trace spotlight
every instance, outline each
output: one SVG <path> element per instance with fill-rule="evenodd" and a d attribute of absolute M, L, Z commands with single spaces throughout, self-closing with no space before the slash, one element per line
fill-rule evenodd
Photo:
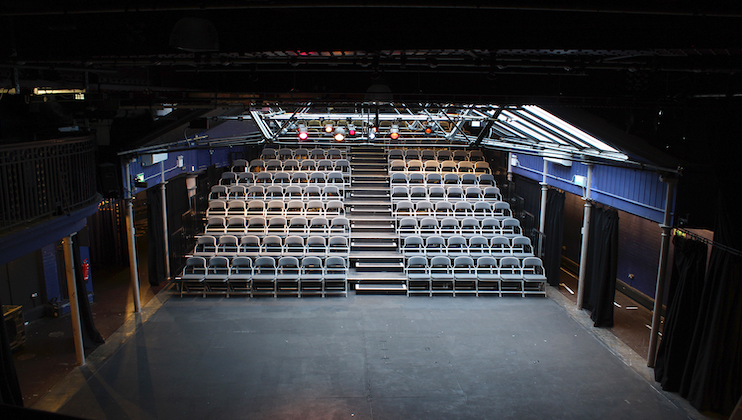
<path fill-rule="evenodd" d="M 368 131 L 368 139 L 370 140 L 374 140 L 376 137 L 376 127 L 372 126 L 369 126 Z"/>
<path fill-rule="evenodd" d="M 334 135 L 334 140 L 338 142 L 341 142 L 345 140 L 345 129 L 341 127 L 337 127 L 335 130 Z"/>
<path fill-rule="evenodd" d="M 298 128 L 298 135 L 299 139 L 303 141 L 308 139 L 308 131 L 307 127 L 302 124 L 300 124 Z"/>
<path fill-rule="evenodd" d="M 390 129 L 390 135 L 389 135 L 392 140 L 397 140 L 399 137 L 399 127 L 397 124 L 393 124 Z"/>
<path fill-rule="evenodd" d="M 333 124 L 331 123 L 326 123 L 324 129 L 325 132 L 327 133 L 331 133 L 333 130 Z"/>
<path fill-rule="evenodd" d="M 348 127 L 348 132 L 349 136 L 355 136 L 356 132 L 355 126 L 353 124 L 349 124 Z"/>
<path fill-rule="evenodd" d="M 425 126 L 424 131 L 425 136 L 430 136 L 433 132 L 433 127 L 432 123 L 429 123 Z"/>

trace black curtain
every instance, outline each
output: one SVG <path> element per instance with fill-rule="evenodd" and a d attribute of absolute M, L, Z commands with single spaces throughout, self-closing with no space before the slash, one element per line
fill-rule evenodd
<path fill-rule="evenodd" d="M 583 308 L 590 310 L 592 319 L 595 327 L 613 327 L 613 318 L 616 277 L 617 273 L 618 237 L 618 212 L 613 209 L 593 208 L 591 214 L 591 223 L 588 241 L 588 253 Z"/>
<path fill-rule="evenodd" d="M 159 186 L 146 189 L 148 228 L 148 277 L 150 285 L 155 286 L 159 285 L 160 281 L 165 276 L 164 251 L 164 244 L 161 191 Z"/>
<path fill-rule="evenodd" d="M 82 261 L 80 255 L 80 245 L 78 240 L 79 234 L 73 237 L 73 259 L 75 266 L 75 283 L 78 300 L 77 299 L 80 316 L 83 344 L 85 348 L 93 348 L 99 344 L 104 343 L 104 339 L 95 326 L 92 312 L 88 298 L 88 294 L 86 284 L 81 273 Z"/>
<path fill-rule="evenodd" d="M 565 201 L 565 193 L 554 189 L 548 189 L 547 198 L 544 251 L 543 261 L 549 285 L 558 286 L 560 281 L 560 271 L 562 251 L 564 207 Z"/>
<path fill-rule="evenodd" d="M 742 257 L 735 253 L 726 251 L 713 246 L 697 318 L 688 357 L 680 387 L 680 394 L 687 399 L 700 411 L 710 410 L 728 415 L 732 412 L 742 393 L 742 306 Z M 739 236 L 739 213 L 733 206 L 725 204 L 724 197 L 720 195 L 715 229 L 714 242 L 739 250 L 742 240 Z"/>
<path fill-rule="evenodd" d="M 4 321 L 0 323 L 0 403 L 17 406 L 23 406 L 23 401 L 17 374 L 15 367 L 9 340 L 5 323 Z"/>
<path fill-rule="evenodd" d="M 698 241 L 676 236 L 672 239 L 675 248 L 668 301 L 662 339 L 657 353 L 655 365 L 655 380 L 661 383 L 662 388 L 667 391 L 676 392 L 680 390 L 686 365 L 703 292 L 706 266 L 707 247 L 705 243 Z"/>
<path fill-rule="evenodd" d="M 194 235 L 187 235 L 186 223 L 190 222 L 193 216 L 190 211 L 191 205 L 188 195 L 187 180 L 187 176 L 179 176 L 169 180 L 167 186 L 167 203 L 169 242 L 170 265 L 171 276 L 178 272 L 185 263 L 184 255 L 188 253 L 192 249 L 195 244 Z"/>

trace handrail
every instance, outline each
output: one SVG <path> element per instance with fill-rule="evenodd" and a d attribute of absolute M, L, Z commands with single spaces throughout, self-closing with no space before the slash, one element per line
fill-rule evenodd
<path fill-rule="evenodd" d="M 96 197 L 95 144 L 93 136 L 79 138 L 63 139 L 6 145 L 0 147 L 0 233 L 19 227 L 32 224 L 42 219 L 71 213 L 93 203 Z"/>

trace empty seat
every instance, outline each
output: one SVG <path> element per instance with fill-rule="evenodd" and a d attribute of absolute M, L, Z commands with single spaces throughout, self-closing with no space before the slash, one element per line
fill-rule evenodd
<path fill-rule="evenodd" d="M 480 225 L 479 220 L 473 217 L 466 217 L 461 220 L 460 233 L 463 235 L 470 236 L 480 234 L 481 230 L 480 229 Z"/>
<path fill-rule="evenodd" d="M 324 237 L 320 236 L 311 236 L 307 238 L 306 247 L 306 252 L 313 254 L 319 254 L 323 256 L 327 254 L 327 247 L 326 242 Z"/>
<path fill-rule="evenodd" d="M 206 288 L 204 284 L 204 279 L 207 273 L 207 266 L 205 257 L 195 256 L 187 258 L 186 264 L 180 276 L 176 278 L 179 285 L 181 298 L 186 293 L 198 293 L 205 297 Z"/>
<path fill-rule="evenodd" d="M 350 173 L 350 162 L 346 159 L 339 159 L 335 162 L 334 166 L 334 170 L 339 171 L 343 173 Z"/>
<path fill-rule="evenodd" d="M 350 224 L 349 220 L 345 217 L 339 216 L 341 217 L 336 217 L 331 220 L 329 230 L 330 234 L 343 235 L 350 235 Z"/>
<path fill-rule="evenodd" d="M 490 255 L 497 257 L 511 256 L 511 252 L 510 241 L 507 237 L 499 235 L 491 238 L 490 241 Z"/>
<path fill-rule="evenodd" d="M 418 230 L 419 234 L 424 236 L 429 235 L 434 235 L 438 233 L 438 222 L 435 217 L 425 217 L 420 220 Z"/>
<path fill-rule="evenodd" d="M 491 170 L 489 163 L 481 161 L 475 163 L 474 170 L 477 173 L 481 173 L 488 174 L 492 171 Z"/>
<path fill-rule="evenodd" d="M 474 172 L 474 163 L 470 161 L 462 161 L 458 163 L 457 168 L 459 173 L 467 173 Z"/>
<path fill-rule="evenodd" d="M 247 224 L 246 232 L 254 234 L 259 235 L 265 234 L 266 223 L 266 219 L 261 216 L 256 216 L 250 218 Z"/>
<path fill-rule="evenodd" d="M 277 155 L 274 154 L 273 160 L 274 159 L 286 160 L 294 158 L 293 157 L 293 153 L 291 149 L 287 148 L 282 148 L 278 150 Z M 271 157 L 264 157 L 263 155 L 263 159 L 271 159 Z"/>
<path fill-rule="evenodd" d="M 463 236 L 459 235 L 453 235 L 447 239 L 446 246 L 446 254 L 450 257 L 455 257 L 469 254 L 467 241 Z"/>
<path fill-rule="evenodd" d="M 268 199 L 272 198 L 277 199 L 281 199 L 281 201 L 284 197 L 284 191 L 282 186 L 278 185 L 271 185 L 265 189 L 265 198 Z"/>
<path fill-rule="evenodd" d="M 425 248 L 423 239 L 419 236 L 415 235 L 411 235 L 406 237 L 405 237 L 400 251 L 407 257 L 414 256 L 423 256 L 425 253 Z"/>
<path fill-rule="evenodd" d="M 224 217 L 210 217 L 207 219 L 207 223 L 205 227 L 205 233 L 220 234 L 225 233 L 226 225 L 226 221 Z"/>
<path fill-rule="evenodd" d="M 519 235 L 522 233 L 519 220 L 512 218 L 505 218 L 501 223 L 501 230 L 504 235 Z"/>
<path fill-rule="evenodd" d="M 447 256 L 434 256 L 429 263 L 429 270 L 431 281 L 431 289 L 432 293 L 453 293 L 453 277 L 451 261 Z"/>
<path fill-rule="evenodd" d="M 404 160 L 404 151 L 400 149 L 390 149 L 388 153 L 388 159 L 391 160 Z"/>
<path fill-rule="evenodd" d="M 495 186 L 495 180 L 493 175 L 489 174 L 479 174 L 478 177 L 478 182 L 480 186 L 487 186 L 485 185 Z"/>
<path fill-rule="evenodd" d="M 499 188 L 495 187 L 485 187 L 483 191 L 483 196 L 484 200 L 493 201 L 500 201 L 502 198 Z"/>
<path fill-rule="evenodd" d="M 396 202 L 394 208 L 394 213 L 395 217 L 411 216 L 415 214 L 415 206 L 411 201 L 407 200 L 401 200 L 403 201 Z"/>
<path fill-rule="evenodd" d="M 334 294 L 347 295 L 347 261 L 345 258 L 337 256 L 331 256 L 326 259 L 325 262 L 323 278 L 323 295 Z"/>
<path fill-rule="evenodd" d="M 300 293 L 303 295 L 322 295 L 323 291 L 322 283 L 324 271 L 323 271 L 322 260 L 318 257 L 310 256 L 308 257 L 304 257 L 301 262 L 300 281 Z"/>
<path fill-rule="evenodd" d="M 251 200 L 247 202 L 247 206 L 245 212 L 247 216 L 261 215 L 265 215 L 265 202 L 262 200 Z"/>
<path fill-rule="evenodd" d="M 471 186 L 466 188 L 465 193 L 465 198 L 472 201 L 476 200 L 480 200 L 484 197 L 482 195 L 482 191 L 479 187 L 473 186 Z"/>
<path fill-rule="evenodd" d="M 325 209 L 323 201 L 319 200 L 309 200 L 306 205 L 306 214 L 314 216 L 315 215 L 322 215 Z"/>
<path fill-rule="evenodd" d="M 284 213 L 285 205 L 283 200 L 269 200 L 266 206 L 266 213 L 269 215 L 281 215 Z"/>
<path fill-rule="evenodd" d="M 276 263 L 274 257 L 262 256 L 256 259 L 253 266 L 252 287 L 252 296 L 263 295 L 275 296 L 275 281 L 277 273 Z"/>
<path fill-rule="evenodd" d="M 221 185 L 229 186 L 237 183 L 237 176 L 235 173 L 231 172 L 225 172 L 221 174 L 221 175 L 219 183 Z"/>
<path fill-rule="evenodd" d="M 230 273 L 228 283 L 230 296 L 238 294 L 251 295 L 251 283 L 253 274 L 252 259 L 247 257 L 235 257 L 232 261 L 230 269 Z"/>
<path fill-rule="evenodd" d="M 322 193 L 321 189 L 319 186 L 313 185 L 309 185 L 304 188 L 304 196 L 308 198 L 317 198 L 321 197 Z"/>
<path fill-rule="evenodd" d="M 283 255 L 291 255 L 300 256 L 305 253 L 304 239 L 301 236 L 291 235 L 285 238 L 283 246 Z"/>
<path fill-rule="evenodd" d="M 343 184 L 345 183 L 345 179 L 342 174 L 341 172 L 333 171 L 334 172 L 330 172 L 327 176 L 327 183 Z"/>
<path fill-rule="evenodd" d="M 434 206 L 432 202 L 425 200 L 421 201 L 417 201 L 415 204 L 415 214 L 419 216 L 425 216 L 434 215 Z"/>
<path fill-rule="evenodd" d="M 508 202 L 499 201 L 493 204 L 493 215 L 495 216 L 508 217 L 512 216 L 510 205 Z"/>
<path fill-rule="evenodd" d="M 220 256 L 228 257 L 230 258 L 235 256 L 239 253 L 240 247 L 239 241 L 237 237 L 233 235 L 223 235 L 219 237 L 217 248 L 217 254 Z"/>
<path fill-rule="evenodd" d="M 454 203 L 453 211 L 455 215 L 460 217 L 463 216 L 469 216 L 473 215 L 473 207 L 471 202 L 465 201 L 458 201 Z"/>
<path fill-rule="evenodd" d="M 309 158 L 309 153 L 308 149 L 304 148 L 299 148 L 294 151 L 294 158 L 299 159 L 305 159 Z"/>
<path fill-rule="evenodd" d="M 426 184 L 431 185 L 437 185 L 442 184 L 443 180 L 441 175 L 438 173 L 429 173 L 427 174 L 426 175 Z"/>
<path fill-rule="evenodd" d="M 275 149 L 271 148 L 264 148 L 261 152 L 261 159 L 276 159 L 279 155 Z M 288 150 L 289 152 L 290 153 L 290 150 L 286 149 L 280 149 L 283 150 Z M 289 155 L 290 158 L 290 154 Z"/>
<path fill-rule="evenodd" d="M 489 255 L 489 241 L 484 236 L 478 235 L 474 235 L 469 240 L 469 253 L 474 257 Z"/>
<path fill-rule="evenodd" d="M 393 186 L 395 184 L 400 185 L 406 185 L 407 183 L 407 177 L 405 173 L 401 172 L 396 172 L 391 174 L 390 181 L 390 182 Z"/>
<path fill-rule="evenodd" d="M 296 199 L 300 200 L 303 199 L 303 191 L 302 187 L 296 185 L 293 185 L 286 187 L 284 191 L 284 197 L 287 198 L 292 199 Z"/>
<path fill-rule="evenodd" d="M 394 199 L 407 199 L 409 198 L 409 194 L 408 189 L 406 186 L 393 186 L 392 189 L 391 197 Z"/>
<path fill-rule="evenodd" d="M 194 256 L 198 256 L 208 258 L 212 256 L 216 255 L 217 249 L 217 241 L 216 237 L 208 235 L 197 237 L 197 241 L 194 250 Z"/>
<path fill-rule="evenodd" d="M 281 171 L 283 166 L 280 160 L 276 159 L 270 159 L 266 161 L 265 162 L 265 170 L 268 171 Z"/>
<path fill-rule="evenodd" d="M 537 294 L 546 296 L 545 286 L 547 279 L 541 259 L 536 257 L 525 257 L 522 262 L 522 272 L 524 284 L 523 283 L 524 294 Z"/>
<path fill-rule="evenodd" d="M 436 153 L 434 150 L 430 149 L 425 149 L 421 151 L 420 150 L 419 158 L 425 162 L 436 159 Z"/>
<path fill-rule="evenodd" d="M 313 159 L 323 159 L 326 157 L 326 153 L 324 149 L 315 148 L 310 151 L 309 157 Z"/>
<path fill-rule="evenodd" d="M 407 178 L 407 181 L 409 185 L 416 184 L 421 185 L 425 183 L 425 174 L 421 173 L 410 173 Z"/>
<path fill-rule="evenodd" d="M 444 217 L 441 221 L 439 230 L 441 235 L 452 235 L 460 232 L 459 220 L 454 217 Z"/>
<path fill-rule="evenodd" d="M 244 234 L 246 230 L 246 221 L 244 217 L 240 216 L 235 216 L 229 218 L 227 222 L 226 227 L 225 233 L 230 233 L 240 235 L 240 236 Z"/>
<path fill-rule="evenodd" d="M 485 160 L 483 152 L 480 150 L 471 150 L 469 154 L 469 160 L 474 161 L 483 161 Z"/>
<path fill-rule="evenodd" d="M 329 159 L 342 159 L 343 157 L 341 150 L 340 150 L 336 148 L 332 148 L 328 150 L 327 149 L 326 157 Z"/>
<path fill-rule="evenodd" d="M 497 265 L 497 261 L 494 257 L 488 256 L 481 256 L 476 260 L 477 284 L 477 295 L 482 294 L 495 294 L 500 295 L 500 277 Z"/>
<path fill-rule="evenodd" d="M 506 294 L 519 294 L 524 297 L 524 280 L 519 258 L 514 257 L 504 257 L 500 259 L 499 272 L 501 283 L 501 293 Z"/>
<path fill-rule="evenodd" d="M 311 159 L 305 159 L 300 161 L 299 169 L 302 171 L 316 171 L 317 169 L 317 164 L 315 160 Z"/>
<path fill-rule="evenodd" d="M 453 286 L 455 294 L 477 294 L 477 271 L 473 259 L 468 256 L 457 256 L 453 262 Z"/>
<path fill-rule="evenodd" d="M 464 173 L 466 174 L 461 174 L 461 176 L 460 181 L 462 185 L 471 185 L 478 184 L 478 179 L 476 175 L 472 173 Z"/>
<path fill-rule="evenodd" d="M 242 256 L 253 257 L 258 257 L 261 251 L 261 246 L 260 237 L 253 235 L 245 235 L 240 238 L 240 245 L 239 254 Z"/>
<path fill-rule="evenodd" d="M 248 199 L 260 198 L 261 199 L 265 197 L 265 188 L 262 186 L 257 185 L 253 185 L 248 187 L 246 193 Z"/>
<path fill-rule="evenodd" d="M 322 195 L 325 199 L 336 198 L 341 198 L 342 196 L 341 191 L 339 187 L 335 185 L 327 185 L 329 186 L 324 186 L 322 189 Z"/>
<path fill-rule="evenodd" d="M 298 258 L 291 256 L 284 256 L 279 259 L 277 264 L 276 287 L 276 295 L 295 295 L 300 298 L 300 290 L 299 286 L 300 278 L 300 268 Z"/>
<path fill-rule="evenodd" d="M 500 234 L 501 230 L 500 228 L 500 224 L 499 220 L 493 217 L 486 217 L 481 220 L 480 226 L 480 231 L 482 235 L 493 235 Z"/>
<path fill-rule="evenodd" d="M 306 235 L 308 230 L 308 222 L 307 218 L 299 216 L 300 217 L 292 217 L 289 222 L 287 229 L 287 234 L 294 235 Z"/>
<path fill-rule="evenodd" d="M 431 200 L 442 200 L 446 198 L 446 195 L 445 188 L 440 186 L 432 186 L 434 187 L 429 187 L 428 194 L 428 198 Z"/>
<path fill-rule="evenodd" d="M 410 160 L 418 160 L 420 159 L 419 152 L 415 149 L 407 149 L 405 152 L 405 160 L 409 161 Z"/>
<path fill-rule="evenodd" d="M 460 183 L 460 180 L 458 175 L 454 173 L 448 173 L 443 176 L 443 183 L 449 185 L 455 185 Z"/>
<path fill-rule="evenodd" d="M 457 161 L 466 161 L 468 158 L 468 151 L 459 149 L 452 152 L 452 160 Z"/>
<path fill-rule="evenodd" d="M 426 256 L 446 255 L 446 243 L 444 238 L 440 236 L 436 235 L 432 235 L 425 239 L 425 252 Z"/>
<path fill-rule="evenodd" d="M 348 238 L 344 236 L 333 236 L 329 238 L 328 243 L 327 250 L 328 254 L 338 254 L 347 255 L 349 251 Z"/>
<path fill-rule="evenodd" d="M 437 160 L 441 161 L 450 160 L 452 156 L 450 151 L 448 150 L 439 150 L 437 153 Z"/>
<path fill-rule="evenodd" d="M 310 174 L 309 179 L 309 183 L 312 184 L 325 184 L 327 181 L 325 174 L 321 172 L 314 172 Z"/>
<path fill-rule="evenodd" d="M 287 218 L 280 216 L 277 216 L 270 218 L 267 228 L 266 233 L 276 235 L 286 235 L 287 231 Z"/>
<path fill-rule="evenodd" d="M 251 172 L 262 172 L 265 168 L 265 164 L 264 160 L 260 159 L 255 159 L 251 161 L 247 169 Z"/>
<path fill-rule="evenodd" d="M 342 201 L 338 200 L 329 200 L 326 204 L 325 210 L 325 214 L 330 215 L 341 215 L 345 213 L 344 209 L 344 205 Z"/>
<path fill-rule="evenodd" d="M 434 207 L 436 216 L 442 217 L 449 216 L 453 215 L 453 203 L 446 201 L 439 201 L 434 204 Z"/>
<path fill-rule="evenodd" d="M 246 185 L 251 184 L 254 182 L 254 174 L 251 172 L 241 172 L 237 174 L 237 183 L 240 184 Z"/>
<path fill-rule="evenodd" d="M 222 256 L 215 256 L 209 260 L 206 274 L 203 281 L 205 286 L 205 294 L 220 294 L 229 297 L 229 286 L 228 282 L 230 274 L 229 258 Z"/>
<path fill-rule="evenodd" d="M 334 168 L 334 164 L 332 160 L 326 159 L 320 159 L 317 163 L 316 170 L 323 171 L 332 171 Z"/>
<path fill-rule="evenodd" d="M 211 187 L 210 193 L 208 198 L 209 200 L 218 199 L 222 199 L 226 200 L 228 197 L 228 191 L 226 186 L 220 185 L 216 185 Z"/>
<path fill-rule="evenodd" d="M 246 216 L 246 202 L 243 200 L 231 200 L 227 202 L 227 217 L 240 216 Z"/>
<path fill-rule="evenodd" d="M 392 161 L 390 165 L 390 170 L 393 171 L 405 171 L 407 168 L 406 164 L 404 160 L 395 160 L 397 159 L 393 160 Z"/>
<path fill-rule="evenodd" d="M 230 185 L 227 190 L 229 200 L 235 199 L 244 200 L 246 197 L 246 190 L 245 186 L 241 185 Z"/>
<path fill-rule="evenodd" d="M 474 216 L 481 217 L 492 216 L 492 208 L 490 203 L 485 201 L 478 201 L 474 203 L 472 212 Z"/>
<path fill-rule="evenodd" d="M 286 205 L 285 213 L 288 215 L 300 215 L 304 213 L 304 202 L 300 200 L 290 200 Z"/>
<path fill-rule="evenodd" d="M 288 159 L 283 162 L 283 170 L 286 171 L 295 171 L 299 169 L 299 161 L 295 159 Z"/>
<path fill-rule="evenodd" d="M 289 184 L 291 181 L 291 177 L 289 173 L 288 172 L 278 171 L 273 174 L 273 184 Z"/>
<path fill-rule="evenodd" d="M 307 184 L 308 182 L 309 177 L 307 173 L 305 172 L 296 172 L 292 174 L 290 180 L 292 184 L 296 184 L 300 185 Z"/>
<path fill-rule="evenodd" d="M 329 223 L 327 218 L 323 217 L 315 217 L 311 219 L 309 227 L 309 234 L 323 234 L 327 236 L 329 228 Z"/>
<path fill-rule="evenodd" d="M 456 162 L 452 160 L 445 160 L 440 163 L 440 171 L 443 172 L 457 172 L 458 168 Z"/>
<path fill-rule="evenodd" d="M 397 231 L 401 235 L 414 235 L 417 231 L 417 220 L 413 217 L 403 217 L 399 222 Z"/>
<path fill-rule="evenodd" d="M 422 186 L 412 186 L 409 190 L 409 198 L 412 199 L 426 199 L 427 197 L 427 188 Z"/>
<path fill-rule="evenodd" d="M 271 184 L 273 179 L 273 177 L 271 173 L 265 172 L 259 172 L 255 177 L 255 183 L 258 184 Z"/>
<path fill-rule="evenodd" d="M 226 216 L 226 202 L 223 200 L 210 200 L 209 203 L 206 214 L 207 217 L 222 217 Z"/>
<path fill-rule="evenodd" d="M 463 200 L 465 198 L 463 188 L 456 186 L 451 186 L 453 187 L 449 187 L 446 191 L 446 195 L 448 200 L 453 201 Z"/>
<path fill-rule="evenodd" d="M 415 294 L 421 294 L 430 295 L 431 291 L 431 285 L 430 276 L 428 270 L 428 259 L 421 256 L 413 256 L 408 258 L 404 269 L 407 279 L 407 291 L 408 295 Z"/>

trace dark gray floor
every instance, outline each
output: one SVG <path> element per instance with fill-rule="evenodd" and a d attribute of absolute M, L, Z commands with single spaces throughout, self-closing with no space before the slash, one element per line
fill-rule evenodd
<path fill-rule="evenodd" d="M 682 419 L 688 417 L 617 358 L 552 300 L 543 298 L 409 298 L 402 296 L 355 296 L 329 299 L 170 299 L 88 382 L 59 412 L 95 419 L 278 419 L 434 419 L 438 418 L 519 419 Z"/>

